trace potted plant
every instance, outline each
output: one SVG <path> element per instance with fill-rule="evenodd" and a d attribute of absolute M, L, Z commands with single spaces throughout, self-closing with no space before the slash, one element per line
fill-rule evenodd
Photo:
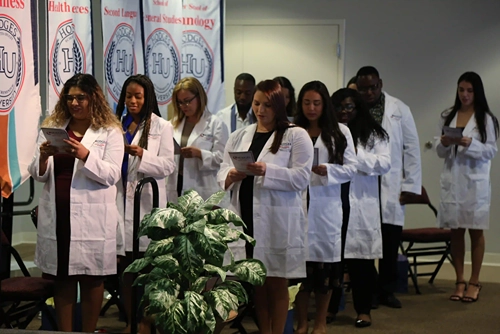
<path fill-rule="evenodd" d="M 240 280 L 255 285 L 262 285 L 266 277 L 266 269 L 260 260 L 250 259 L 234 261 L 234 257 L 227 244 L 242 239 L 255 245 L 255 240 L 241 231 L 230 227 L 229 222 L 236 226 L 244 226 L 242 219 L 232 211 L 215 207 L 225 195 L 224 191 L 217 192 L 205 201 L 193 189 L 178 198 L 178 204 L 168 203 L 166 208 L 154 208 L 151 213 L 144 216 L 140 226 L 139 236 L 147 235 L 151 240 L 143 258 L 135 260 L 125 271 L 139 274 L 133 285 L 143 285 L 145 290 L 141 303 L 144 307 L 145 316 L 154 317 L 157 328 L 164 333 L 213 333 L 218 322 L 224 322 L 231 311 L 237 310 L 240 303 L 246 303 L 248 297 L 246 291 L 238 281 L 225 279 L 229 271 Z M 207 282 L 215 278 L 217 282 L 212 289 L 207 289 Z M 227 251 L 231 259 L 230 264 L 222 265 Z"/>

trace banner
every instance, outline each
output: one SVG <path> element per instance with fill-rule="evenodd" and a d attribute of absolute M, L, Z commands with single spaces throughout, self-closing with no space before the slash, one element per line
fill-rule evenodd
<path fill-rule="evenodd" d="M 156 95 L 162 116 L 166 118 L 167 112 L 167 104 L 171 101 L 173 89 L 180 78 L 181 68 L 181 56 L 180 51 L 182 40 L 183 23 L 182 12 L 182 0 L 153 0 L 153 1 L 143 1 L 143 10 L 144 46 L 145 54 L 144 58 L 145 66 L 145 73 L 154 83 Z"/>
<path fill-rule="evenodd" d="M 49 45 L 48 70 L 49 81 L 48 108 L 49 113 L 53 112 L 54 107 L 58 100 L 60 92 L 65 82 L 76 73 L 86 73 L 93 74 L 92 35 L 91 12 L 91 0 L 66 0 L 64 1 L 48 1 L 47 11 L 48 32 L 47 41 Z"/>
<path fill-rule="evenodd" d="M 224 107 L 225 101 L 223 77 L 222 51 L 222 1 L 190 0 L 183 3 L 183 24 L 184 28 L 182 42 L 182 68 L 181 77 L 195 77 L 200 81 L 208 95 L 208 109 L 214 114 Z"/>
<path fill-rule="evenodd" d="M 18 0 L 16 1 L 0 1 L 0 141 L 0 181 L 2 197 L 7 197 L 29 177 L 27 167 L 33 158 L 38 131 L 38 124 L 41 111 L 39 89 L 38 66 L 38 41 L 37 2 L 33 0 Z"/>
<path fill-rule="evenodd" d="M 139 73 L 144 74 L 144 65 L 141 35 L 140 8 L 140 1 L 134 0 L 124 0 L 120 1 L 112 0 L 102 0 L 101 6 L 102 16 L 103 44 L 105 48 L 104 59 L 105 87 L 109 104 L 114 110 L 118 102 L 123 84 L 128 77 Z"/>

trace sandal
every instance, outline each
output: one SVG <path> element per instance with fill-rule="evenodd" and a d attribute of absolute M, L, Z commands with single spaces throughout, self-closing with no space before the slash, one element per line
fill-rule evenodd
<path fill-rule="evenodd" d="M 482 286 L 479 282 L 477 283 L 470 283 L 469 281 L 469 286 L 474 286 L 478 288 L 477 294 L 475 298 L 468 296 L 463 296 L 462 298 L 462 302 L 469 303 L 475 302 L 478 300 L 480 291 L 481 291 L 482 287 Z"/>
<path fill-rule="evenodd" d="M 462 293 L 462 296 L 455 294 L 454 294 L 449 297 L 449 300 L 454 301 L 463 301 L 463 299 L 464 297 Z M 457 286 L 459 285 L 463 285 L 465 286 L 463 294 L 464 293 L 465 293 L 467 287 L 467 283 L 464 281 L 458 281 L 454 284 Z"/>

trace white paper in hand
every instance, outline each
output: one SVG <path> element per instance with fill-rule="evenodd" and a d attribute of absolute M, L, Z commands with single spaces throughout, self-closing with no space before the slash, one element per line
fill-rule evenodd
<path fill-rule="evenodd" d="M 59 149 L 64 149 L 71 148 L 71 146 L 62 140 L 64 139 L 69 140 L 69 136 L 65 129 L 55 128 L 41 128 L 42 131 L 47 141 L 50 141 L 50 145 L 58 148 Z"/>
<path fill-rule="evenodd" d="M 444 135 L 450 138 L 461 138 L 463 137 L 462 133 L 463 129 L 459 128 L 455 128 L 447 126 L 445 126 L 444 125 L 443 130 Z"/>
<path fill-rule="evenodd" d="M 255 161 L 253 154 L 251 151 L 243 151 L 241 152 L 229 152 L 232 161 L 234 166 L 237 171 L 242 172 L 248 175 L 254 175 L 254 174 L 247 170 L 247 164 L 252 163 L 256 162 Z"/>

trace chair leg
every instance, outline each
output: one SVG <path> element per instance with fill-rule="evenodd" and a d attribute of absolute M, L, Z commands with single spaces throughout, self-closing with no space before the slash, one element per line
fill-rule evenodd
<path fill-rule="evenodd" d="M 447 253 L 444 253 L 439 261 L 439 262 L 431 276 L 431 277 L 428 282 L 428 283 L 432 284 L 434 280 L 442 266 L 444 262 L 447 257 Z"/>
<path fill-rule="evenodd" d="M 409 273 L 408 275 L 411 279 L 417 294 L 421 294 L 418 284 L 417 269 L 417 265 L 413 265 L 416 263 L 416 259 L 417 258 L 413 257 L 413 264 L 412 264 L 408 263 L 408 269 Z M 403 245 L 403 242 L 400 242 L 400 248 L 404 256 L 408 257 L 408 250 L 410 250 L 413 245 L 413 242 L 410 242 L 407 248 L 405 249 Z M 412 265 L 414 266 L 414 270 L 412 269 Z"/>

